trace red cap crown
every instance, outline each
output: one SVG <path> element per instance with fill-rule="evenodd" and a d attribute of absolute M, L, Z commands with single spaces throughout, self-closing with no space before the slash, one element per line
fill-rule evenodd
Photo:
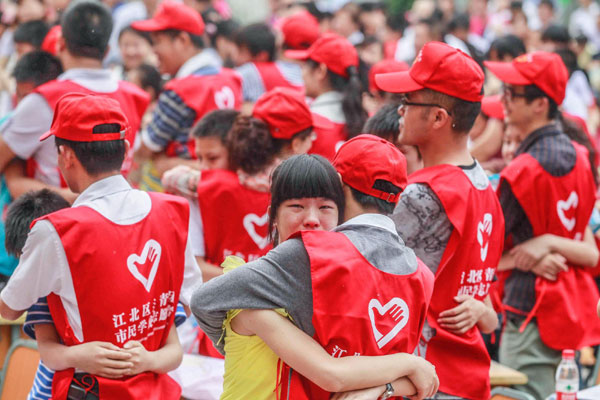
<path fill-rule="evenodd" d="M 409 71 L 376 75 L 375 80 L 378 87 L 385 91 L 400 93 L 405 93 L 419 90 L 426 88 L 458 98 L 466 101 L 475 102 L 481 101 L 483 94 L 484 74 L 480 66 L 470 57 L 461 51 L 444 43 L 438 42 L 429 42 L 421 49 Z"/>
<path fill-rule="evenodd" d="M 314 16 L 307 11 L 302 11 L 284 19 L 281 25 L 281 30 L 283 34 L 285 43 L 290 49 L 303 50 L 307 49 L 321 36 L 320 27 L 318 21 Z"/>
<path fill-rule="evenodd" d="M 409 70 L 409 65 L 404 62 L 391 59 L 385 59 L 375 64 L 370 68 L 368 77 L 369 83 L 369 89 L 371 92 L 375 92 L 380 89 L 376 84 L 375 77 L 376 75 L 385 73 L 400 72 Z"/>
<path fill-rule="evenodd" d="M 194 35 L 203 35 L 205 25 L 199 13 L 192 8 L 182 3 L 171 0 L 164 0 L 158 7 L 154 15 L 151 19 L 134 22 L 132 25 L 133 28 L 141 31 L 148 31 L 153 32 L 171 29 L 184 31 Z"/>
<path fill-rule="evenodd" d="M 57 50 L 56 46 L 57 46 L 58 39 L 62 36 L 62 29 L 60 25 L 56 25 L 50 29 L 46 35 L 41 45 L 41 50 L 45 51 L 51 54 L 56 56 Z"/>
<path fill-rule="evenodd" d="M 299 91 L 290 88 L 278 87 L 266 93 L 259 97 L 255 104 L 252 112 L 252 116 L 265 122 L 268 126 L 271 133 L 272 137 L 280 139 L 291 139 L 295 134 L 313 126 L 313 120 L 312 115 L 302 95 Z"/>
<path fill-rule="evenodd" d="M 358 191 L 384 200 L 393 203 L 397 203 L 401 192 L 407 186 L 407 166 L 405 157 L 393 144 L 379 137 L 368 134 L 361 134 L 346 142 L 340 147 L 333 161 L 333 165 L 341 176 L 344 183 Z M 394 193 L 389 191 L 389 186 L 386 181 L 399 188 L 400 192 Z"/>
<path fill-rule="evenodd" d="M 352 66 L 358 68 L 359 62 L 358 53 L 352 44 L 345 38 L 339 35 L 332 33 L 325 33 L 318 40 L 314 42 L 312 46 L 306 50 L 289 50 L 285 52 L 285 56 L 292 59 L 305 60 L 310 59 L 316 62 L 325 64 L 330 71 L 347 78 L 349 77 L 347 69 Z"/>
<path fill-rule="evenodd" d="M 52 135 L 67 140 L 81 142 L 88 142 L 118 140 L 123 140 L 130 126 L 126 117 L 122 111 L 119 103 L 115 100 L 104 96 L 75 93 L 68 93 L 60 98 L 55 107 L 53 119 L 50 130 L 40 137 L 40 142 Z"/>
<path fill-rule="evenodd" d="M 559 105 L 563 102 L 565 95 L 566 87 L 569 76 L 568 71 L 561 58 L 558 54 L 540 51 L 521 55 L 509 63 L 501 62 L 484 62 L 485 66 L 491 70 L 500 80 L 506 83 L 514 85 L 535 85 Z"/>
<path fill-rule="evenodd" d="M 494 95 L 492 96 L 487 96 L 482 99 L 481 106 L 481 112 L 489 118 L 492 118 L 500 120 L 504 120 L 504 113 L 503 106 L 501 100 L 501 95 Z"/>

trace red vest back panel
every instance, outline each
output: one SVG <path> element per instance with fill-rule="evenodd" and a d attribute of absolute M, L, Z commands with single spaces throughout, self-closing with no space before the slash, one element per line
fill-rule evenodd
<path fill-rule="evenodd" d="M 347 139 L 346 125 L 342 123 L 337 123 L 331 122 L 333 128 L 329 129 L 315 128 L 314 131 L 316 138 L 313 142 L 310 150 L 309 151 L 310 154 L 317 154 L 326 158 L 331 162 L 335 156 L 339 148 Z"/>
<path fill-rule="evenodd" d="M 490 186 L 483 190 L 476 189 L 461 168 L 445 164 L 423 169 L 412 174 L 409 178 L 410 183 L 425 183 L 431 188 L 440 200 L 447 216 L 453 226 L 453 230 L 437 270 L 435 280 L 435 287 L 428 315 L 428 323 L 436 332 L 427 345 L 426 358 L 436 366 L 442 392 L 471 399 L 488 399 L 490 395 L 489 373 L 490 359 L 477 326 L 460 336 L 441 328 L 437 322 L 439 313 L 457 306 L 454 297 L 461 294 L 471 295 L 482 301 L 487 295 L 503 250 L 504 230 L 504 218 L 498 201 L 494 192 Z M 469 371 L 469 380 L 464 379 L 464 371 Z"/>
<path fill-rule="evenodd" d="M 94 92 L 72 81 L 66 80 L 54 80 L 37 87 L 34 91 L 44 97 L 53 111 L 59 99 L 64 95 L 68 93 L 81 93 L 105 96 L 117 100 L 121 106 L 130 124 L 131 128 L 126 137 L 130 144 L 130 149 L 126 156 L 122 166 L 122 172 L 126 177 L 132 166 L 135 140 L 137 133 L 140 129 L 143 116 L 150 101 L 149 95 L 143 90 L 131 83 L 123 81 L 119 81 L 118 88 L 115 92 L 105 93 L 100 93 Z"/>
<path fill-rule="evenodd" d="M 248 262 L 259 258 L 267 253 L 272 247 L 268 237 L 268 217 L 267 210 L 270 200 L 270 193 L 257 191 L 247 188 L 240 184 L 237 174 L 226 170 L 208 170 L 202 172 L 198 188 L 198 200 L 202 218 L 205 242 L 206 260 L 216 265 L 220 265 L 228 255 L 238 256 Z"/>
<path fill-rule="evenodd" d="M 275 62 L 253 62 L 253 63 L 260 75 L 266 92 L 267 92 L 277 87 L 285 87 L 295 89 L 303 92 L 304 90 L 303 85 L 295 85 L 290 82 L 284 77 L 279 68 Z"/>
<path fill-rule="evenodd" d="M 130 340 L 140 341 L 148 351 L 155 351 L 164 345 L 173 321 L 183 279 L 189 210 L 187 202 L 174 196 L 152 193 L 152 211 L 141 221 L 131 225 L 119 225 L 112 222 L 91 208 L 83 206 L 61 210 L 43 217 L 52 223 L 61 239 L 70 269 L 81 320 L 84 342 L 107 341 L 121 347 Z M 160 399 L 179 399 L 180 390 L 177 384 L 165 374 L 147 373 L 118 380 L 98 378 L 101 398 L 137 399 L 141 398 Z M 74 335 L 59 297 L 51 293 L 48 297 L 49 306 L 62 342 L 70 346 L 80 343 Z M 73 375 L 73 369 L 58 372 L 54 377 L 53 398 L 64 399 Z"/>
<path fill-rule="evenodd" d="M 315 330 L 314 338 L 334 357 L 362 355 L 375 356 L 401 352 L 412 353 L 418 344 L 427 312 L 427 307 L 433 291 L 434 277 L 428 268 L 419 260 L 417 270 L 409 275 L 395 275 L 381 271 L 368 262 L 344 234 L 337 232 L 315 231 L 305 231 L 300 233 L 310 259 L 313 300 L 313 323 Z M 304 378 L 293 372 L 290 384 L 290 399 L 329 399 L 330 394 Z M 282 398 L 286 398 L 286 392 L 288 385 L 289 369 L 284 368 L 282 387 L 283 393 Z"/>
<path fill-rule="evenodd" d="M 502 171 L 501 180 L 507 181 L 529 220 L 535 237 L 548 233 L 571 239 L 582 240 L 595 202 L 595 186 L 591 172 L 587 151 L 584 147 L 573 142 L 577 155 L 576 165 L 571 172 L 561 177 L 552 176 L 544 170 L 537 160 L 527 153 L 519 155 Z M 597 304 L 599 297 L 598 290 L 591 275 L 592 268 L 570 266 L 568 272 L 561 272 L 555 282 L 536 277 L 536 304 L 531 314 L 536 317 L 537 323 L 542 341 L 548 346 L 555 349 L 575 349 L 600 343 L 600 321 L 597 317 L 595 308 L 589 305 Z"/>

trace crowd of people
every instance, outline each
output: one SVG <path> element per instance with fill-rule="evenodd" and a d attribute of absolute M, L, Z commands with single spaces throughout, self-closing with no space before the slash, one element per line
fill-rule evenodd
<path fill-rule="evenodd" d="M 555 391 L 555 373 L 563 350 L 578 350 L 580 366 L 593 366 L 600 339 L 599 249 L 600 212 L 596 208 L 600 77 L 600 7 L 594 0 L 579 0 L 576 5 L 550 0 L 504 1 L 500 0 L 328 1 L 272 0 L 268 21 L 241 25 L 225 0 L 22 1 L 0 5 L 0 203 L 3 208 L 0 266 L 4 286 L 0 295 L 0 316 L 13 320 L 25 316 L 24 332 L 36 341 L 41 359 L 29 399 L 386 399 L 394 397 L 483 400 L 490 397 L 490 363 L 492 358 L 525 374 L 529 382 L 516 388 L 544 400 Z M 202 361 L 202 368 L 182 373 L 184 353 Z"/>

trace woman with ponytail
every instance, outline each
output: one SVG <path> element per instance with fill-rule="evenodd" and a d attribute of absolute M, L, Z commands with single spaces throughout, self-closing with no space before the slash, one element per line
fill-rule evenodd
<path fill-rule="evenodd" d="M 319 38 L 308 50 L 289 50 L 285 52 L 286 57 L 305 61 L 302 68 L 306 95 L 315 99 L 310 106 L 312 112 L 325 118 L 332 122 L 333 126 L 330 130 L 317 130 L 311 153 L 319 154 L 332 160 L 338 147 L 346 140 L 360 134 L 363 126 L 368 116 L 362 105 L 362 94 L 364 90 L 362 75 L 363 70 L 356 50 L 352 44 L 345 38 L 336 34 L 328 33 Z"/>

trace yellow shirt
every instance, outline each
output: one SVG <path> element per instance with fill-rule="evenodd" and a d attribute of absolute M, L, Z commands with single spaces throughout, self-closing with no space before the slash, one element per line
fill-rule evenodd
<path fill-rule="evenodd" d="M 277 371 L 278 357 L 257 335 L 247 336 L 236 334 L 231 327 L 231 321 L 243 310 L 230 310 L 223 325 L 225 337 L 225 368 L 223 390 L 220 400 L 235 400 L 242 399 L 263 400 L 276 399 Z M 222 264 L 225 273 L 244 264 L 241 258 L 229 255 Z M 283 309 L 277 309 L 276 311 L 285 317 L 290 317 Z"/>

